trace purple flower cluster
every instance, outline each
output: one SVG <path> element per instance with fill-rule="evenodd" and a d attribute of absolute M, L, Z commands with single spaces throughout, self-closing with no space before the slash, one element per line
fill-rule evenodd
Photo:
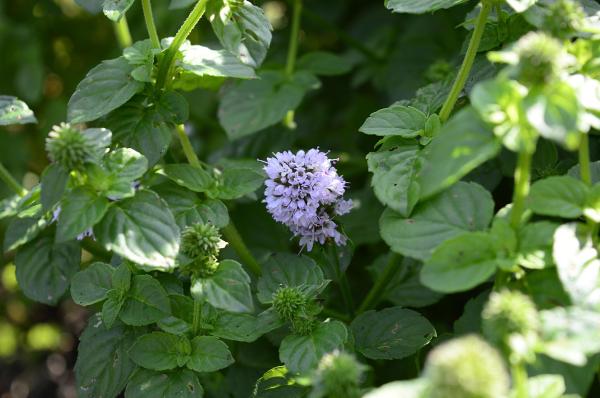
<path fill-rule="evenodd" d="M 338 245 L 345 245 L 347 238 L 337 228 L 334 217 L 348 213 L 352 207 L 352 200 L 344 200 L 343 196 L 346 188 L 346 181 L 338 175 L 334 166 L 335 160 L 328 159 L 327 154 L 316 149 L 311 149 L 306 152 L 301 150 L 294 154 L 290 151 L 280 152 L 267 159 L 264 169 L 268 177 L 265 183 L 265 201 L 267 209 L 276 221 L 287 225 L 295 236 L 300 237 L 300 245 L 311 251 L 315 242 L 323 244 L 330 238 Z"/>

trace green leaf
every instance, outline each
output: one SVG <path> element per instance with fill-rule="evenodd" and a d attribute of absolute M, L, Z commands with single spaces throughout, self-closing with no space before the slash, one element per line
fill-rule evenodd
<path fill-rule="evenodd" d="M 383 150 L 379 152 L 372 152 L 367 155 L 367 159 L 369 171 L 373 173 L 372 184 L 375 194 L 380 201 L 403 216 L 409 216 L 417 202 L 419 194 L 419 187 L 415 181 L 418 169 L 418 163 L 419 147 L 415 145 L 409 146 L 400 146 L 390 150 Z"/>
<path fill-rule="evenodd" d="M 570 365 L 564 362 L 555 360 L 543 355 L 537 355 L 535 364 L 531 368 L 530 374 L 561 374 L 564 378 L 567 388 L 567 393 L 578 395 L 567 395 L 563 398 L 575 398 L 579 396 L 586 396 L 592 384 L 596 377 L 598 367 L 600 364 L 600 356 L 598 355 L 591 358 L 585 366 L 578 366 Z"/>
<path fill-rule="evenodd" d="M 423 398 L 427 390 L 427 383 L 425 378 L 419 378 L 417 379 L 391 382 L 384 385 L 369 392 L 368 394 L 364 395 L 364 398 L 395 398 L 399 397 L 406 398 Z"/>
<path fill-rule="evenodd" d="M 464 291 L 468 290 L 484 282 L 496 272 L 496 247 L 494 241 L 489 234 L 482 232 L 473 232 L 460 235 L 445 241 L 433 251 L 432 255 L 425 263 L 421 273 L 421 280 L 424 285 L 438 292 L 449 293 Z"/>
<path fill-rule="evenodd" d="M 109 153 L 104 160 L 104 167 L 108 174 L 108 185 L 104 192 L 106 196 L 113 200 L 134 196 L 135 192 L 133 185 L 135 181 L 143 176 L 148 166 L 148 162 L 146 158 L 135 150 L 128 148 L 119 148 Z"/>
<path fill-rule="evenodd" d="M 158 281 L 149 275 L 137 275 L 133 277 L 131 289 L 127 293 L 126 299 L 123 307 L 120 313 L 120 318 L 124 323 L 135 326 L 141 326 L 151 324 L 160 320 L 169 315 L 171 311 L 169 298 L 167 293 Z"/>
<path fill-rule="evenodd" d="M 553 265 L 552 250 L 553 235 L 558 225 L 554 223 L 546 221 L 529 223 L 523 227 L 518 232 L 519 245 L 516 256 L 517 263 L 523 267 L 531 269 L 542 269 Z"/>
<path fill-rule="evenodd" d="M 418 14 L 430 12 L 442 9 L 450 8 L 456 5 L 466 2 L 468 0 L 385 0 L 385 6 L 394 12 L 401 13 L 407 13 Z"/>
<path fill-rule="evenodd" d="M 155 55 L 161 51 L 153 47 L 151 40 L 147 39 L 134 43 L 132 46 L 128 47 L 123 50 L 123 57 L 132 65 L 137 67 L 131 72 L 131 76 L 135 79 L 142 82 L 152 82 L 152 75 Z"/>
<path fill-rule="evenodd" d="M 254 192 L 263 185 L 265 178 L 261 165 L 255 161 L 246 162 L 242 160 L 230 160 L 221 162 L 222 170 L 217 171 L 217 186 L 211 194 L 211 195 L 224 200 L 231 200 L 239 198 Z"/>
<path fill-rule="evenodd" d="M 185 335 L 192 329 L 194 306 L 194 300 L 187 296 L 182 295 L 183 291 L 181 294 L 171 294 L 169 297 L 171 308 L 171 315 L 162 319 L 158 322 L 158 326 L 164 331 L 172 334 Z"/>
<path fill-rule="evenodd" d="M 421 111 L 412 107 L 400 105 L 392 105 L 391 107 L 385 108 L 377 111 L 371 114 L 360 128 L 359 131 L 369 135 L 388 136 L 400 136 L 406 138 L 413 138 L 423 134 L 425 126 L 428 117 Z"/>
<path fill-rule="evenodd" d="M 310 335 L 302 336 L 292 334 L 284 338 L 279 349 L 279 355 L 280 359 L 292 373 L 307 373 L 316 368 L 321 357 L 327 353 L 341 348 L 348 338 L 348 332 L 344 324 L 338 321 L 327 321 L 319 324 Z"/>
<path fill-rule="evenodd" d="M 81 398 L 116 397 L 125 387 L 136 367 L 127 354 L 128 350 L 136 339 L 138 332 L 120 325 L 107 329 L 97 315 L 91 317 L 86 328 L 80 338 L 78 349 L 77 361 L 75 365 L 75 372 L 77 384 L 77 396 Z"/>
<path fill-rule="evenodd" d="M 297 60 L 297 69 L 301 70 L 305 70 L 315 75 L 330 76 L 342 75 L 348 73 L 352 68 L 351 62 L 333 53 L 318 51 L 310 52 L 303 55 Z"/>
<path fill-rule="evenodd" d="M 561 375 L 552 375 L 540 375 L 528 378 L 527 382 L 528 394 L 529 398 L 561 398 L 566 391 L 566 387 L 564 379 Z"/>
<path fill-rule="evenodd" d="M 598 259 L 598 252 L 588 231 L 581 224 L 569 223 L 558 227 L 554 235 L 553 255 L 559 277 L 566 291 L 575 305 L 600 309 L 600 259 Z"/>
<path fill-rule="evenodd" d="M 104 61 L 90 71 L 77 87 L 68 104 L 68 120 L 73 123 L 80 123 L 95 120 L 109 113 L 124 104 L 137 93 L 143 90 L 144 84 L 133 79 L 130 75 L 132 68 L 126 59 L 120 57 L 115 59 Z"/>
<path fill-rule="evenodd" d="M 582 216 L 585 205 L 589 188 L 584 183 L 569 176 L 553 176 L 536 182 L 532 185 L 530 194 L 528 198 L 528 207 L 535 213 L 543 215 L 567 218 L 576 218 Z"/>
<path fill-rule="evenodd" d="M 29 123 L 37 123 L 37 119 L 35 118 L 34 114 L 29 108 L 26 103 L 15 97 L 0 95 L 0 125 L 26 124 Z"/>
<path fill-rule="evenodd" d="M 423 166 L 417 177 L 417 182 L 420 187 L 420 196 L 421 200 L 431 197 L 455 183 L 480 165 L 496 156 L 501 148 L 501 144 L 495 137 L 489 126 L 479 117 L 473 108 L 468 107 L 460 111 L 442 127 L 440 132 L 422 152 Z"/>
<path fill-rule="evenodd" d="M 160 371 L 168 370 L 185 365 L 189 359 L 192 351 L 191 343 L 186 337 L 178 336 L 162 332 L 153 332 L 145 335 L 138 338 L 128 352 L 129 356 L 135 363 L 143 368 Z"/>
<path fill-rule="evenodd" d="M 583 212 L 586 217 L 596 223 L 600 223 L 600 184 L 595 184 L 589 191 L 587 196 L 585 208 Z"/>
<path fill-rule="evenodd" d="M 93 304 L 104 300 L 107 296 L 108 292 L 112 287 L 111 279 L 114 269 L 109 265 L 101 262 L 97 262 L 92 264 L 88 267 L 76 273 L 73 277 L 71 283 L 71 295 L 76 304 L 85 306 Z"/>
<path fill-rule="evenodd" d="M 42 174 L 41 179 L 41 197 L 42 209 L 45 211 L 49 211 L 62 197 L 66 188 L 69 177 L 69 172 L 60 165 L 56 163 L 53 163 L 46 168 Z"/>
<path fill-rule="evenodd" d="M 177 254 L 179 250 L 179 230 L 173 216 L 164 202 L 153 192 L 146 190 L 140 190 L 134 197 L 115 203 L 111 206 L 103 219 L 94 229 L 96 238 L 106 249 L 114 252 L 150 270 L 168 270 L 174 267 Z"/>
<path fill-rule="evenodd" d="M 262 9 L 245 0 L 234 3 L 218 0 L 208 4 L 206 12 L 215 34 L 225 49 L 239 57 L 243 62 L 255 68 L 261 65 L 265 57 L 272 38 L 271 26 Z"/>
<path fill-rule="evenodd" d="M 477 184 L 473 183 L 459 182 L 451 188 L 427 202 L 417 205 L 411 216 L 406 218 L 389 209 L 385 210 L 380 219 L 380 230 L 382 238 L 395 252 L 418 259 L 427 259 L 438 245 L 448 239 L 466 232 L 486 229 L 492 219 L 494 207 L 494 203 L 489 192 Z"/>
<path fill-rule="evenodd" d="M 525 11 L 537 2 L 539 0 L 506 0 L 506 1 L 510 7 L 511 6 L 516 12 L 520 13 Z"/>
<path fill-rule="evenodd" d="M 125 293 L 131 288 L 131 284 L 132 274 L 130 269 L 127 263 L 123 262 L 122 264 L 117 267 L 112 275 L 111 281 L 112 283 L 112 287 L 116 290 L 120 292 Z"/>
<path fill-rule="evenodd" d="M 207 301 L 214 307 L 233 312 L 253 312 L 253 306 L 252 296 L 250 290 L 250 278 L 239 263 L 232 260 L 223 260 L 220 264 L 215 274 L 207 278 L 197 278 L 192 280 L 191 293 L 194 298 L 198 300 Z"/>
<path fill-rule="evenodd" d="M 253 315 L 241 313 L 220 312 L 217 318 L 212 325 L 213 328 L 210 332 L 211 335 L 228 340 L 246 342 L 253 342 L 266 333 L 260 319 Z"/>
<path fill-rule="evenodd" d="M 126 12 L 133 4 L 135 0 L 103 0 L 103 11 L 106 16 L 113 21 L 117 21 L 124 17 Z"/>
<path fill-rule="evenodd" d="M 305 397 L 305 388 L 294 381 L 294 375 L 290 373 L 285 366 L 278 366 L 267 371 L 257 380 L 252 397 L 255 398 L 301 398 Z"/>
<path fill-rule="evenodd" d="M 600 161 L 595 161 L 590 163 L 591 179 L 592 184 L 596 184 L 600 182 Z M 581 178 L 580 170 L 581 166 L 578 164 L 569 169 L 567 174 L 572 177 L 580 180 Z"/>
<path fill-rule="evenodd" d="M 257 284 L 257 296 L 260 302 L 264 304 L 271 304 L 273 295 L 280 287 L 296 287 L 305 289 L 307 293 L 318 292 L 323 288 L 326 282 L 323 272 L 319 266 L 310 257 L 296 255 L 285 253 L 277 253 L 270 256 L 262 265 L 262 274 Z"/>
<path fill-rule="evenodd" d="M 111 328 L 117 319 L 125 302 L 125 298 L 118 293 L 117 289 L 108 291 L 106 302 L 105 300 L 102 306 L 101 316 L 103 322 L 107 328 Z"/>
<path fill-rule="evenodd" d="M 154 102 L 144 96 L 136 96 L 130 101 L 109 114 L 106 120 L 106 125 L 112 130 L 115 140 L 124 146 L 134 149 L 142 154 L 147 158 L 150 167 L 159 161 L 167 150 L 171 141 L 174 124 L 172 110 L 166 109 L 163 101 Z"/>
<path fill-rule="evenodd" d="M 204 169 L 187 164 L 168 164 L 163 167 L 162 173 L 176 183 L 195 192 L 207 192 L 212 188 L 215 182 L 212 176 L 206 171 Z"/>
<path fill-rule="evenodd" d="M 373 310 L 361 314 L 352 322 L 351 327 L 355 340 L 355 346 L 357 350 L 367 357 L 373 359 L 400 359 L 413 354 L 426 345 L 436 336 L 436 331 L 428 320 L 415 311 L 395 307 L 391 307 L 377 312 Z"/>
<path fill-rule="evenodd" d="M 224 50 L 215 50 L 199 45 L 184 45 L 181 47 L 182 59 L 177 63 L 183 70 L 199 77 L 207 76 L 246 79 L 256 78 L 256 74 L 253 68 L 242 62 L 231 52 Z"/>
<path fill-rule="evenodd" d="M 30 243 L 19 251 L 15 257 L 16 273 L 17 282 L 27 297 L 46 304 L 56 304 L 68 288 L 71 278 L 78 271 L 80 260 L 80 253 L 79 244 L 72 242 L 61 244 L 54 244 L 51 237 L 43 237 Z"/>
<path fill-rule="evenodd" d="M 85 137 L 86 141 L 89 146 L 91 151 L 90 161 L 94 163 L 99 163 L 104 156 L 107 152 L 112 140 L 112 132 L 105 128 L 89 128 L 82 131 L 82 135 Z"/>
<path fill-rule="evenodd" d="M 237 139 L 254 133 L 281 121 L 289 110 L 297 109 L 307 91 L 318 87 L 320 83 L 312 74 L 303 71 L 297 72 L 291 77 L 280 71 L 263 71 L 258 74 L 259 79 L 239 81 L 233 83 L 223 88 L 218 114 L 220 122 L 231 140 Z"/>
<path fill-rule="evenodd" d="M 193 372 L 182 368 L 172 372 L 163 372 L 161 373 L 144 369 L 140 369 L 134 375 L 129 382 L 125 394 L 125 398 L 201 398 L 204 393 L 202 386 L 199 381 L 197 375 Z"/>
<path fill-rule="evenodd" d="M 537 130 L 541 136 L 554 141 L 564 146 L 568 149 L 573 150 L 577 148 L 579 144 L 578 118 L 580 110 L 580 104 L 573 88 L 566 83 L 558 81 L 544 87 L 539 92 L 535 91 L 531 92 L 524 100 L 524 105 L 527 119 L 533 128 Z"/>
<path fill-rule="evenodd" d="M 6 229 L 3 248 L 5 252 L 16 250 L 23 245 L 30 242 L 38 236 L 48 225 L 50 223 L 48 217 L 41 217 L 36 216 L 32 217 L 18 217 L 12 220 Z"/>
<path fill-rule="evenodd" d="M 214 372 L 227 367 L 232 364 L 234 360 L 227 345 L 216 337 L 206 336 L 198 336 L 191 340 L 191 355 L 189 360 L 186 365 L 189 368 L 197 372 Z"/>
<path fill-rule="evenodd" d="M 74 239 L 78 236 L 98 223 L 105 215 L 109 207 L 109 203 L 107 199 L 96 195 L 96 193 L 84 188 L 76 188 L 67 194 L 60 205 L 62 209 L 58 221 L 56 235 L 56 242 L 64 242 Z"/>

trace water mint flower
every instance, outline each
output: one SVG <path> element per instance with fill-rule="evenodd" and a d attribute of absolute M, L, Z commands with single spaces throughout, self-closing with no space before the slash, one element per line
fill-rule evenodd
<path fill-rule="evenodd" d="M 280 152 L 266 160 L 264 169 L 268 177 L 265 183 L 265 201 L 267 209 L 276 221 L 286 225 L 296 237 L 300 237 L 300 245 L 311 251 L 315 243 L 325 244 L 329 239 L 339 245 L 344 245 L 347 239 L 338 229 L 338 224 L 334 221 L 335 217 L 349 212 L 352 207 L 352 201 L 343 199 L 347 183 L 337 172 L 334 166 L 336 160 L 328 159 L 327 154 L 316 149 L 305 151 L 301 150 L 294 154 L 290 151 Z"/>

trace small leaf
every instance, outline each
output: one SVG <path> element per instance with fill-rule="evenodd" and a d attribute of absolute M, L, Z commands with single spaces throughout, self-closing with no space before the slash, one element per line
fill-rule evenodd
<path fill-rule="evenodd" d="M 442 9 L 450 8 L 456 5 L 466 2 L 468 0 L 385 0 L 385 6 L 394 12 L 401 13 L 407 13 L 418 14 L 430 12 Z"/>
<path fill-rule="evenodd" d="M 49 211 L 62 197 L 66 188 L 69 177 L 69 172 L 60 165 L 56 163 L 53 163 L 46 168 L 42 174 L 41 179 L 41 197 L 42 209 L 45 211 Z"/>
<path fill-rule="evenodd" d="M 247 162 L 245 161 L 235 161 L 230 160 L 226 161 L 222 161 L 222 171 L 218 172 L 217 179 L 218 185 L 210 195 L 223 200 L 231 200 L 239 198 L 254 192 L 263 185 L 265 178 L 262 168 L 256 161 Z"/>
<path fill-rule="evenodd" d="M 448 293 L 466 291 L 484 282 L 496 272 L 496 248 L 493 240 L 489 234 L 481 232 L 472 232 L 460 235 L 445 241 L 434 250 L 430 258 L 426 260 L 421 272 L 421 280 L 424 285 L 438 292 Z"/>
<path fill-rule="evenodd" d="M 111 276 L 115 270 L 109 265 L 101 262 L 97 262 L 92 264 L 88 267 L 76 273 L 73 277 L 71 283 L 71 295 L 76 304 L 85 306 L 100 302 L 106 298 L 108 292 L 112 287 Z"/>
<path fill-rule="evenodd" d="M 37 120 L 34 115 L 25 102 L 22 101 L 15 97 L 0 95 L 0 125 L 26 124 L 29 123 L 37 123 Z"/>
<path fill-rule="evenodd" d="M 530 194 L 528 200 L 529 207 L 534 213 L 550 216 L 569 218 L 576 218 L 581 216 L 585 207 L 588 191 L 588 187 L 580 181 L 568 176 L 553 176 L 536 182 L 532 185 Z"/>
<path fill-rule="evenodd" d="M 215 307 L 233 312 L 253 312 L 253 306 L 252 296 L 250 290 L 250 278 L 239 263 L 232 260 L 225 260 L 220 263 L 215 274 L 207 278 L 197 278 L 192 280 L 191 293 L 194 298 L 198 300 L 205 300 Z"/>
<path fill-rule="evenodd" d="M 372 310 L 364 313 L 357 317 L 352 323 L 351 328 L 355 339 L 356 349 L 368 358 L 375 359 L 400 359 L 413 354 L 426 345 L 436 336 L 436 331 L 428 320 L 415 311 L 395 307 L 391 307 L 377 312 Z"/>
<path fill-rule="evenodd" d="M 125 14 L 128 9 L 134 4 L 134 0 L 103 0 L 103 11 L 106 16 L 113 21 L 117 21 L 121 19 Z"/>
<path fill-rule="evenodd" d="M 167 293 L 157 280 L 149 275 L 137 275 L 133 277 L 131 289 L 127 293 L 126 299 L 123 307 L 120 313 L 120 319 L 128 325 L 139 326 L 151 324 L 160 320 L 169 315 L 171 311 L 169 299 Z"/>
<path fill-rule="evenodd" d="M 105 158 L 103 163 L 104 167 L 108 174 L 108 185 L 103 193 L 112 200 L 116 200 L 128 197 L 134 196 L 135 192 L 133 185 L 136 180 L 142 177 L 147 169 L 148 165 L 147 159 L 135 150 L 128 148 L 120 148 L 110 152 Z"/>
<path fill-rule="evenodd" d="M 197 398 L 202 397 L 204 393 L 203 388 L 194 372 L 184 369 L 179 369 L 172 372 L 159 372 L 142 369 L 139 369 L 128 383 L 125 393 L 125 398 Z"/>
<path fill-rule="evenodd" d="M 328 321 L 319 324 L 312 332 L 311 334 L 306 336 L 290 335 L 282 340 L 279 350 L 279 357 L 289 370 L 295 373 L 307 373 L 316 368 L 323 355 L 336 349 L 340 349 L 346 341 L 348 336 L 348 332 L 344 324 L 338 321 Z"/>
<path fill-rule="evenodd" d="M 132 198 L 126 199 L 112 205 L 101 222 L 94 229 L 95 235 L 100 243 L 106 248 L 148 269 L 169 270 L 175 265 L 175 258 L 179 250 L 179 229 L 176 224 L 173 216 L 164 202 L 153 192 L 146 190 L 141 190 Z"/>
<path fill-rule="evenodd" d="M 306 388 L 295 382 L 294 375 L 284 366 L 278 366 L 267 371 L 257 380 L 252 398 L 301 398 L 305 397 L 305 390 Z"/>
<path fill-rule="evenodd" d="M 220 312 L 214 323 L 210 334 L 217 337 L 228 340 L 246 342 L 253 342 L 269 330 L 262 330 L 261 318 L 260 319 L 253 315 L 241 313 Z"/>
<path fill-rule="evenodd" d="M 138 338 L 128 352 L 130 358 L 138 365 L 144 368 L 153 370 L 162 371 L 176 368 L 185 364 L 189 360 L 192 348 L 190 342 L 187 338 L 166 333 L 160 332 L 154 332 L 144 335 Z"/>
<path fill-rule="evenodd" d="M 494 204 L 490 193 L 477 184 L 473 183 L 460 182 L 449 189 L 427 202 L 417 205 L 411 216 L 407 218 L 389 209 L 385 210 L 380 219 L 381 236 L 393 251 L 411 257 L 424 260 L 428 258 L 437 246 L 448 239 L 466 232 L 486 229 L 493 216 Z"/>
<path fill-rule="evenodd" d="M 78 244 L 73 242 L 62 244 L 53 244 L 51 237 L 43 237 L 30 243 L 18 252 L 15 259 L 17 282 L 27 297 L 39 302 L 52 305 L 56 304 L 68 288 L 72 276 L 77 272 L 80 261 L 80 249 Z"/>
<path fill-rule="evenodd" d="M 106 198 L 98 196 L 93 192 L 84 188 L 76 188 L 67 194 L 61 205 L 62 210 L 58 220 L 56 238 L 56 242 L 63 242 L 75 239 L 79 235 L 91 228 L 103 218 L 109 207 L 109 203 Z"/>
<path fill-rule="evenodd" d="M 176 183 L 195 192 L 207 192 L 212 188 L 215 182 L 212 176 L 207 172 L 204 169 L 187 164 L 168 164 L 163 167 L 162 173 Z"/>
<path fill-rule="evenodd" d="M 234 360 L 227 345 L 216 337 L 206 336 L 196 336 L 191 342 L 191 355 L 189 360 L 186 365 L 189 368 L 197 372 L 214 372 L 227 367 L 232 364 Z"/>
<path fill-rule="evenodd" d="M 102 320 L 106 327 L 110 329 L 114 324 L 118 317 L 124 304 L 125 300 L 116 290 L 110 290 L 107 295 L 107 299 L 103 302 L 101 314 Z"/>
<path fill-rule="evenodd" d="M 400 136 L 406 138 L 413 138 L 423 134 L 427 118 L 425 114 L 416 108 L 400 105 L 392 105 L 391 107 L 382 109 L 371 114 L 359 130 L 365 134 L 383 136 Z"/>
<path fill-rule="evenodd" d="M 95 120 L 109 113 L 124 104 L 137 93 L 142 91 L 144 84 L 133 79 L 130 75 L 132 68 L 126 59 L 120 57 L 115 59 L 104 61 L 90 71 L 77 87 L 68 104 L 68 120 L 73 123 L 80 123 Z"/>

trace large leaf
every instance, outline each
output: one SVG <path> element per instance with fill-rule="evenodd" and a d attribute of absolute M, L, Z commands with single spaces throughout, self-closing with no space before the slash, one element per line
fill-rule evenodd
<path fill-rule="evenodd" d="M 457 236 L 444 242 L 434 250 L 431 256 L 425 263 L 421 271 L 421 280 L 424 285 L 436 291 L 447 293 L 466 291 L 486 281 L 496 270 L 496 247 L 492 238 L 489 234 L 482 232 L 472 232 Z"/>
<path fill-rule="evenodd" d="M 26 103 L 15 97 L 2 95 L 0 98 L 0 125 L 24 124 L 31 123 L 38 123 L 33 113 L 29 108 Z"/>
<path fill-rule="evenodd" d="M 277 71 L 264 71 L 259 73 L 259 79 L 235 82 L 223 88 L 218 114 L 220 122 L 231 139 L 237 139 L 254 133 L 281 121 L 289 110 L 293 110 L 297 108 L 306 92 L 319 86 L 319 81 L 310 73 L 301 71 L 296 73 L 290 78 L 285 73 Z"/>
<path fill-rule="evenodd" d="M 394 12 L 401 13 L 408 13 L 417 14 L 431 12 L 436 10 L 449 8 L 467 1 L 468 0 L 385 0 L 385 6 Z"/>
<path fill-rule="evenodd" d="M 217 186 L 210 195 L 217 198 L 225 200 L 231 200 L 243 197 L 254 192 L 263 185 L 265 178 L 264 172 L 262 170 L 262 165 L 256 161 L 234 160 L 220 161 L 221 170 L 217 170 Z"/>
<path fill-rule="evenodd" d="M 227 345 L 216 337 L 208 336 L 196 336 L 191 342 L 192 349 L 190 358 L 186 366 L 191 369 L 197 372 L 214 372 L 227 367 L 232 364 L 234 360 Z"/>
<path fill-rule="evenodd" d="M 74 239 L 79 235 L 91 228 L 102 219 L 109 207 L 109 203 L 107 199 L 96 195 L 96 193 L 84 188 L 77 188 L 68 193 L 61 204 L 62 210 L 57 224 L 56 239 L 57 242 L 64 242 Z"/>
<path fill-rule="evenodd" d="M 120 317 L 123 322 L 130 325 L 137 326 L 147 325 L 158 321 L 169 315 L 171 311 L 169 298 L 166 291 L 158 281 L 149 275 L 137 275 L 133 277 L 131 289 L 127 293 L 126 299 L 120 313 Z"/>
<path fill-rule="evenodd" d="M 103 166 L 107 173 L 105 183 L 106 184 L 103 190 L 104 195 L 112 200 L 117 200 L 136 195 L 134 185 L 135 181 L 143 176 L 148 166 L 148 162 L 146 158 L 138 152 L 129 148 L 120 148 L 110 152 L 105 158 L 103 162 Z"/>
<path fill-rule="evenodd" d="M 253 68 L 243 63 L 233 54 L 225 50 L 215 50 L 199 45 L 193 45 L 185 46 L 181 47 L 182 57 L 178 64 L 185 71 L 200 77 L 206 76 L 238 78 L 246 79 L 255 78 L 256 76 Z"/>
<path fill-rule="evenodd" d="M 418 205 L 408 219 L 389 209 L 385 210 L 380 219 L 380 226 L 381 236 L 394 251 L 401 254 L 419 259 L 427 259 L 439 244 L 450 238 L 469 231 L 483 230 L 487 227 L 493 216 L 494 203 L 489 192 L 475 183 L 460 182 L 451 188 L 427 202 Z"/>
<path fill-rule="evenodd" d="M 297 383 L 296 382 L 292 373 L 284 366 L 278 366 L 267 371 L 257 380 L 252 398 L 301 398 L 305 397 L 305 388 Z"/>
<path fill-rule="evenodd" d="M 432 196 L 458 181 L 478 166 L 497 155 L 501 147 L 500 141 L 495 137 L 490 127 L 480 118 L 475 110 L 471 108 L 466 108 L 458 113 L 442 127 L 439 133 L 427 147 L 422 151 L 423 165 L 417 177 L 417 182 L 420 188 L 420 199 L 425 199 Z"/>
<path fill-rule="evenodd" d="M 391 107 L 382 109 L 372 113 L 369 117 L 359 129 L 363 133 L 372 135 L 385 136 L 393 135 L 408 138 L 413 138 L 418 136 L 424 132 L 425 125 L 428 117 L 421 111 L 415 108 L 401 105 L 392 105 Z"/>
<path fill-rule="evenodd" d="M 141 369 L 136 372 L 127 385 L 125 393 L 125 398 L 198 398 L 203 396 L 203 389 L 195 373 L 186 369 L 180 369 L 170 372 L 165 372 L 161 373 L 154 371 Z"/>
<path fill-rule="evenodd" d="M 390 150 L 383 150 L 379 152 L 372 152 L 367 155 L 367 159 L 369 171 L 373 173 L 372 184 L 375 194 L 380 201 L 403 216 L 409 216 L 418 199 L 419 192 L 419 188 L 415 181 L 418 169 L 418 161 L 419 149 L 417 145 L 411 145 L 409 146 L 400 146 Z"/>
<path fill-rule="evenodd" d="M 176 183 L 194 192 L 207 192 L 212 188 L 215 182 L 212 176 L 206 171 L 204 169 L 187 164 L 168 164 L 163 167 L 162 173 Z"/>
<path fill-rule="evenodd" d="M 128 353 L 130 358 L 137 364 L 147 369 L 161 371 L 168 370 L 183 366 L 186 364 L 190 357 L 191 351 L 191 345 L 188 339 L 184 337 L 161 332 L 153 332 L 139 337 L 131 347 Z"/>
<path fill-rule="evenodd" d="M 532 185 L 530 194 L 528 198 L 529 208 L 538 214 L 567 218 L 577 218 L 582 215 L 586 203 L 588 188 L 584 183 L 569 176 L 553 176 L 536 182 Z"/>
<path fill-rule="evenodd" d="M 116 203 L 111 206 L 104 218 L 94 229 L 97 239 L 105 248 L 149 269 L 169 270 L 174 266 L 179 247 L 179 229 L 172 214 L 166 205 L 153 191 L 141 190 L 133 197 Z"/>
<path fill-rule="evenodd" d="M 124 388 L 136 367 L 127 354 L 127 350 L 131 347 L 137 336 L 136 332 L 121 325 L 116 325 L 108 330 L 96 315 L 89 319 L 88 325 L 80 338 L 77 360 L 75 367 L 75 372 L 77 384 L 77 396 L 83 398 L 96 398 L 100 397 L 115 398 Z"/>
<path fill-rule="evenodd" d="M 6 252 L 15 250 L 34 239 L 47 227 L 50 221 L 47 217 L 32 216 L 34 217 L 18 217 L 13 219 L 8 226 L 6 230 L 3 245 L 4 251 Z"/>
<path fill-rule="evenodd" d="M 30 243 L 18 252 L 15 259 L 16 275 L 19 286 L 28 297 L 36 301 L 48 304 L 56 304 L 68 288 L 72 276 L 77 272 L 80 261 L 80 249 L 78 244 L 74 242 L 62 244 L 54 244 L 51 237 L 43 237 Z"/>
<path fill-rule="evenodd" d="M 90 305 L 101 301 L 105 299 L 109 290 L 113 287 L 111 279 L 114 269 L 108 264 L 98 262 L 91 265 L 83 270 L 76 273 L 73 277 L 71 283 L 71 295 L 74 301 L 80 305 Z"/>
<path fill-rule="evenodd" d="M 53 163 L 45 169 L 41 177 L 41 200 L 43 211 L 49 211 L 62 197 L 66 188 L 69 177 L 69 172 L 58 163 Z"/>
<path fill-rule="evenodd" d="M 133 79 L 130 75 L 132 68 L 126 59 L 120 57 L 115 59 L 104 61 L 90 71 L 77 87 L 68 104 L 68 120 L 73 123 L 79 123 L 94 120 L 109 113 L 124 104 L 143 88 L 144 84 Z"/>
<path fill-rule="evenodd" d="M 355 340 L 356 349 L 368 358 L 375 359 L 400 359 L 413 354 L 421 348 L 429 343 L 437 333 L 429 321 L 418 313 L 414 311 L 397 307 L 392 307 L 379 311 L 369 311 L 360 315 L 352 322 L 351 327 Z"/>
<path fill-rule="evenodd" d="M 348 332 L 344 324 L 338 321 L 330 321 L 319 324 L 308 336 L 290 335 L 282 340 L 279 350 L 279 355 L 280 359 L 286 366 L 292 372 L 306 373 L 314 369 L 323 355 L 336 349 L 341 349 L 347 338 Z"/>
<path fill-rule="evenodd" d="M 252 312 L 253 308 L 252 296 L 250 290 L 250 278 L 238 262 L 231 260 L 225 260 L 220 263 L 215 275 L 205 278 L 197 278 L 192 281 L 191 292 L 194 297 L 198 300 L 208 301 L 214 307 L 233 312 Z"/>
<path fill-rule="evenodd" d="M 295 287 L 302 288 L 308 292 L 313 291 L 317 291 L 322 287 L 325 282 L 324 274 L 320 267 L 310 257 L 296 255 L 285 253 L 277 253 L 270 256 L 268 260 L 262 264 L 262 274 L 258 282 L 257 287 L 258 291 L 257 296 L 260 301 L 265 304 L 272 303 L 273 294 L 281 287 Z"/>

